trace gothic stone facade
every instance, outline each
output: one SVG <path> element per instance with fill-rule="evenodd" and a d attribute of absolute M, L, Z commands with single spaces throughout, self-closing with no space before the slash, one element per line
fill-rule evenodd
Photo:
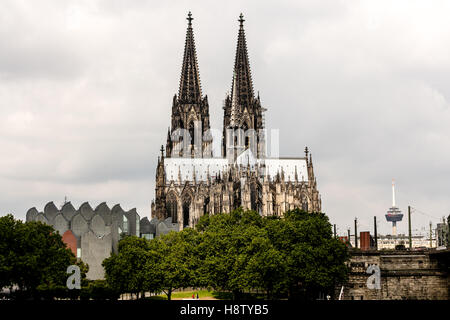
<path fill-rule="evenodd" d="M 266 146 L 264 130 L 264 112 L 259 95 L 255 97 L 249 62 L 245 34 L 243 25 L 244 21 L 241 13 L 231 91 L 225 98 L 222 140 L 219 144 L 220 155 L 216 154 L 210 123 L 208 97 L 202 95 L 192 24 L 193 19 L 189 13 L 179 92 L 173 97 L 171 123 L 168 132 L 165 153 L 163 146 L 157 165 L 155 199 L 152 203 L 152 216 L 161 219 L 170 218 L 182 228 L 188 226 L 193 227 L 204 213 L 214 214 L 228 212 L 239 207 L 258 211 L 262 215 L 281 215 L 287 210 L 299 208 L 309 212 L 321 212 L 321 204 L 311 156 L 305 147 L 305 157 L 291 158 L 271 158 L 266 156 Z"/>

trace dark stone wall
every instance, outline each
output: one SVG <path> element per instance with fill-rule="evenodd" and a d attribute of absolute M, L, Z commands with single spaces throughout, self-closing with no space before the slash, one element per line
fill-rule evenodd
<path fill-rule="evenodd" d="M 425 251 L 421 252 L 399 251 L 365 251 L 367 252 L 353 251 L 351 254 L 351 258 L 348 264 L 350 268 L 349 278 L 346 284 L 344 284 L 343 299 L 348 300 L 426 300 L 447 300 L 450 298 L 449 291 L 449 263 L 450 249 L 440 251 Z M 370 276 L 366 271 L 370 264 L 379 265 L 381 273 L 381 289 L 369 289 L 367 286 L 367 281 Z M 336 292 L 338 297 L 342 287 L 337 287 Z"/>

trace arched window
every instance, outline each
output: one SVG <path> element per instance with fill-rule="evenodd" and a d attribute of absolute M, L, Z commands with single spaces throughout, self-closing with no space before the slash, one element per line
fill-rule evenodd
<path fill-rule="evenodd" d="M 276 195 L 273 191 L 272 196 L 272 205 L 273 215 L 278 215 L 278 211 L 276 201 Z"/>
<path fill-rule="evenodd" d="M 208 213 L 208 209 L 210 201 L 210 198 L 208 197 L 206 197 L 204 201 L 203 208 L 203 213 Z"/>
<path fill-rule="evenodd" d="M 194 145 L 194 123 L 192 120 L 189 124 L 188 128 L 190 137 L 190 144 L 193 145 Z"/>
<path fill-rule="evenodd" d="M 189 226 L 190 214 L 191 197 L 189 195 L 185 195 L 183 198 L 183 202 L 182 206 L 183 210 L 183 226 L 185 227 Z"/>
<path fill-rule="evenodd" d="M 256 183 L 252 183 L 250 186 L 250 194 L 251 206 L 251 210 L 253 210 L 259 213 L 260 215 L 262 212 L 262 191 L 260 186 Z"/>
<path fill-rule="evenodd" d="M 308 199 L 307 197 L 303 195 L 302 198 L 302 204 L 301 202 L 302 211 L 307 212 L 308 212 Z"/>
<path fill-rule="evenodd" d="M 250 187 L 250 190 L 251 210 L 256 211 L 258 211 L 258 196 L 257 187 L 255 183 L 252 183 Z"/>
<path fill-rule="evenodd" d="M 178 215 L 177 210 L 178 206 L 176 196 L 172 193 L 168 195 L 166 203 L 166 207 L 167 215 L 168 217 L 172 217 L 172 221 L 173 223 L 177 223 L 178 219 Z"/>
<path fill-rule="evenodd" d="M 233 209 L 236 209 L 240 207 L 241 205 L 241 195 L 240 182 L 235 182 L 233 186 Z"/>
<path fill-rule="evenodd" d="M 250 137 L 248 135 L 248 127 L 247 123 L 244 123 L 243 128 L 243 133 L 245 138 L 245 142 L 244 143 L 245 149 L 248 149 L 250 146 Z"/>

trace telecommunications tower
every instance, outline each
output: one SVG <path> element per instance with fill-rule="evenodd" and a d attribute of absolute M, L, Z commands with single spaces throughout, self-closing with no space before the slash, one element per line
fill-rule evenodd
<path fill-rule="evenodd" d="M 396 223 L 402 220 L 403 216 L 403 215 L 398 207 L 396 207 L 395 200 L 395 184 L 393 179 L 392 182 L 392 207 L 388 209 L 386 216 L 385 214 L 386 219 L 388 222 L 392 222 L 392 235 L 396 236 L 397 232 L 396 227 Z"/>

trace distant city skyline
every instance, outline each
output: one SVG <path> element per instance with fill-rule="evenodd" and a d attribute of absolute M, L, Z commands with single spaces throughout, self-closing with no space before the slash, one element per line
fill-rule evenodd
<path fill-rule="evenodd" d="M 223 99 L 231 86 L 239 13 L 244 13 L 254 87 L 267 111 L 267 129 L 280 129 L 280 156 L 302 156 L 305 145 L 311 150 L 323 209 L 342 236 L 353 229 L 354 217 L 358 218 L 358 231 L 373 231 L 373 216 L 377 216 L 379 234 L 390 234 L 391 224 L 385 221 L 384 216 L 391 203 L 391 179 L 396 179 L 396 201 L 404 216 L 397 226 L 397 234 L 408 234 L 407 205 L 413 206 L 413 230 L 429 229 L 429 221 L 435 226 L 450 214 L 450 105 L 450 22 L 447 17 L 450 7 L 447 1 L 420 2 L 402 1 L 286 1 L 271 3 L 233 1 L 219 4 L 202 1 L 191 3 L 176 1 L 168 3 L 85 1 L 49 1 L 34 2 L 5 1 L 0 12 L 0 194 L 0 215 L 11 213 L 24 221 L 26 211 L 34 205 L 39 211 L 49 200 L 62 205 L 65 196 L 76 207 L 88 200 L 94 207 L 102 202 L 118 203 L 127 208 L 136 207 L 141 217 L 150 216 L 151 201 L 154 197 L 156 160 L 159 147 L 166 137 L 173 95 L 177 93 L 185 37 L 187 12 L 192 11 L 202 90 L 208 96 L 212 127 L 221 128 Z"/>

